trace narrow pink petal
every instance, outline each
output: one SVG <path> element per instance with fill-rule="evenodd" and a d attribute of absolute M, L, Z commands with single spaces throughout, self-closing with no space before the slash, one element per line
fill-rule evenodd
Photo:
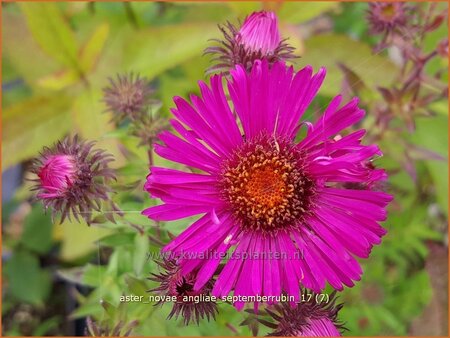
<path fill-rule="evenodd" d="M 337 111 L 334 112 L 341 100 L 341 96 L 338 96 L 333 99 L 321 118 L 314 124 L 312 130 L 297 146 L 301 148 L 307 148 L 324 141 L 344 129 L 354 124 L 363 118 L 365 112 L 357 107 L 358 100 L 354 99 Z"/>
<path fill-rule="evenodd" d="M 252 291 L 254 295 L 261 295 L 263 286 L 263 269 L 265 257 L 264 256 L 264 240 L 261 235 L 257 234 L 254 240 L 254 249 L 253 251 L 255 256 L 253 260 L 253 268 L 251 274 L 251 281 Z"/>
<path fill-rule="evenodd" d="M 150 171 L 151 172 L 148 177 L 148 182 L 163 184 L 180 185 L 192 183 L 212 183 L 217 181 L 217 177 L 210 175 L 199 174 L 193 173 L 189 173 L 181 171 L 175 169 L 153 166 Z M 152 179 L 156 177 L 158 179 Z"/>
<path fill-rule="evenodd" d="M 211 218 L 210 220 L 210 215 L 206 214 L 192 224 L 185 230 L 179 235 L 166 245 L 163 249 L 163 251 L 172 251 L 177 249 L 183 245 L 188 240 L 197 236 L 202 236 L 202 232 L 206 229 L 212 225 Z"/>
<path fill-rule="evenodd" d="M 196 133 L 220 156 L 225 156 L 232 150 L 226 142 L 220 136 L 220 134 L 215 132 L 211 127 L 195 109 L 185 100 L 180 97 L 175 97 L 174 101 L 178 109 L 171 109 L 176 118 L 197 132 Z"/>
<path fill-rule="evenodd" d="M 163 204 L 145 209 L 142 214 L 154 220 L 159 221 L 170 221 L 203 213 L 208 211 L 210 207 L 208 206 L 191 206 L 179 205 Z"/>
<path fill-rule="evenodd" d="M 309 288 L 313 289 L 315 291 L 319 291 L 324 289 L 326 282 L 322 269 L 319 262 L 312 258 L 309 248 L 308 244 L 305 240 L 305 235 L 304 237 L 303 231 L 299 232 L 295 231 L 293 234 L 296 240 L 297 245 L 300 247 L 305 265 L 307 265 L 315 282 L 314 284 L 308 285 L 306 280 L 303 281 L 303 284 Z"/>
<path fill-rule="evenodd" d="M 328 187 L 324 189 L 324 193 L 335 196 L 339 196 L 343 198 L 347 198 L 356 200 L 360 200 L 373 203 L 380 206 L 386 206 L 393 200 L 393 196 L 381 191 L 358 190 L 348 189 L 340 189 Z"/>
<path fill-rule="evenodd" d="M 190 148 L 177 148 L 177 149 L 166 147 L 155 143 L 154 147 L 155 153 L 164 158 L 172 161 L 203 170 L 204 172 L 214 173 L 218 171 L 218 167 L 216 163 L 208 163 L 202 156 L 197 154 L 194 152 L 190 152 Z"/>
<path fill-rule="evenodd" d="M 272 267 L 270 256 L 271 258 L 272 253 L 270 249 L 271 236 L 267 238 L 265 238 L 264 243 L 264 247 L 263 249 L 267 256 L 268 255 L 264 260 L 263 277 L 264 275 L 263 284 L 263 294 L 267 296 L 271 296 L 273 295 L 272 286 L 272 270 L 271 265 Z"/>
<path fill-rule="evenodd" d="M 242 257 L 242 253 L 247 252 L 250 244 L 251 236 L 247 234 L 243 234 L 240 241 L 235 250 L 229 259 L 224 268 L 217 279 L 212 291 L 211 294 L 217 297 L 223 296 L 228 294 L 234 286 L 239 277 L 242 267 L 245 261 Z"/>
<path fill-rule="evenodd" d="M 301 89 L 301 93 L 297 93 L 297 102 L 291 105 L 292 112 L 290 120 L 288 119 L 283 132 L 291 137 L 296 136 L 293 134 L 298 123 L 304 113 L 316 95 L 326 75 L 326 71 L 325 68 L 321 68 L 309 81 L 305 83 L 301 80 L 297 79 L 298 73 L 294 79 L 293 87 L 298 82 L 305 86 Z"/>
<path fill-rule="evenodd" d="M 295 300 L 298 300 L 300 292 L 299 285 L 299 281 L 293 268 L 293 264 L 290 264 L 294 259 L 288 249 L 286 244 L 283 239 L 283 234 L 280 234 L 275 240 L 281 258 L 280 261 L 280 265 L 284 267 L 282 272 L 283 276 L 283 288 L 289 296 L 294 296 Z"/>
<path fill-rule="evenodd" d="M 197 275 L 197 279 L 193 289 L 197 290 L 201 289 L 211 278 L 222 260 L 221 257 L 229 248 L 231 246 L 230 239 L 236 235 L 239 230 L 238 226 L 234 226 L 229 228 L 226 234 L 226 238 L 224 235 L 218 247 L 214 249 L 214 256 L 208 259 L 201 267 Z M 231 225 L 231 223 L 228 224 Z"/>

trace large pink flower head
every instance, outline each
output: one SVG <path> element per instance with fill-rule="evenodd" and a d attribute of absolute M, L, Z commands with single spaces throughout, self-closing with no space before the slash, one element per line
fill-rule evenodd
<path fill-rule="evenodd" d="M 219 44 L 205 48 L 205 54 L 211 54 L 215 56 L 215 64 L 208 69 L 208 73 L 219 72 L 226 74 L 237 65 L 242 65 L 248 72 L 256 60 L 265 60 L 271 64 L 281 60 L 285 61 L 295 59 L 294 48 L 286 43 L 286 40 L 282 40 L 279 30 L 277 17 L 274 12 L 262 11 L 253 13 L 247 17 L 242 25 L 239 29 L 230 23 L 219 27 L 223 34 L 225 40 L 213 39 Z"/>
<path fill-rule="evenodd" d="M 386 231 L 378 224 L 386 218 L 386 206 L 393 197 L 383 192 L 370 190 L 374 183 L 387 177 L 384 171 L 367 165 L 367 161 L 381 153 L 377 145 L 362 145 L 361 140 L 366 131 L 360 130 L 338 137 L 332 137 L 361 120 L 364 115 L 355 98 L 340 108 L 341 96 L 336 96 L 315 123 L 300 122 L 301 117 L 317 93 L 325 76 L 325 69 L 320 69 L 315 75 L 309 66 L 297 72 L 280 61 L 269 68 L 268 61 L 256 61 L 249 73 L 240 65 L 231 71 L 231 78 L 227 83 L 232 106 L 228 103 L 220 75 L 211 77 L 210 86 L 200 81 L 201 97 L 191 95 L 191 104 L 179 97 L 174 98 L 176 109 L 171 110 L 175 117 L 171 122 L 179 136 L 166 131 L 159 135 L 163 145 L 156 145 L 155 151 L 162 157 L 193 169 L 185 171 L 153 166 L 145 186 L 152 196 L 162 200 L 164 204 L 148 208 L 142 213 L 157 221 L 169 221 L 199 214 L 203 215 L 163 249 L 177 256 L 184 275 L 196 270 L 197 278 L 194 289 L 199 289 L 210 280 L 223 260 L 224 264 L 214 284 L 212 294 L 219 297 L 227 295 L 233 290 L 235 297 L 253 295 L 268 296 L 268 303 L 277 301 L 276 297 L 285 292 L 298 300 L 300 284 L 317 292 L 324 288 L 327 282 L 340 291 L 344 285 L 351 286 L 361 277 L 362 271 L 354 256 L 367 258 L 374 244 L 379 244 Z M 301 126 L 307 126 L 307 133 L 299 142 L 295 139 Z M 358 183 L 358 189 L 345 189 L 346 183 Z M 244 303 L 237 301 L 236 306 L 241 307 Z M 227 251 L 231 255 L 225 260 Z"/>

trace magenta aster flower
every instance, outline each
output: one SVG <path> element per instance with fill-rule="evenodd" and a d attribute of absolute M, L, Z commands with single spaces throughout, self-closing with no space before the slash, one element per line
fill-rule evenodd
<path fill-rule="evenodd" d="M 341 331 L 346 330 L 342 323 L 337 320 L 338 313 L 342 308 L 344 304 L 336 304 L 335 292 L 329 296 L 329 302 L 317 302 L 315 294 L 307 293 L 312 296 L 309 301 L 301 302 L 293 306 L 288 303 L 283 303 L 275 305 L 266 311 L 272 318 L 276 322 L 260 321 L 265 325 L 275 330 L 268 335 L 268 336 L 325 337 L 332 337 L 341 336 Z"/>
<path fill-rule="evenodd" d="M 218 26 L 224 36 L 225 41 L 214 39 L 220 45 L 208 47 L 204 53 L 215 55 L 214 61 L 218 63 L 209 68 L 208 72 L 222 72 L 226 74 L 236 65 L 242 65 L 249 71 L 254 61 L 258 59 L 265 59 L 271 64 L 281 60 L 289 60 L 297 58 L 293 53 L 294 48 L 286 43 L 286 40 L 282 40 L 278 27 L 278 19 L 274 12 L 262 11 L 255 12 L 246 18 L 240 29 L 228 22 L 225 26 Z"/>
<path fill-rule="evenodd" d="M 161 157 L 194 168 L 189 172 L 153 166 L 145 187 L 154 198 L 160 198 L 164 204 L 147 209 L 142 213 L 157 221 L 169 221 L 199 214 L 204 215 L 163 249 L 179 256 L 183 274 L 199 268 L 194 290 L 200 289 L 213 275 L 227 251 L 234 251 L 217 278 L 211 294 L 222 297 L 234 289 L 234 296 L 255 295 L 278 296 L 283 292 L 298 298 L 300 284 L 315 291 L 322 290 L 327 282 L 340 291 L 344 285 L 351 286 L 360 278 L 362 271 L 354 256 L 367 258 L 374 244 L 379 244 L 386 231 L 378 224 L 386 218 L 386 206 L 393 197 L 383 192 L 370 190 L 371 183 L 387 178 L 385 171 L 366 165 L 366 161 L 381 153 L 377 145 L 361 145 L 361 139 L 366 131 L 360 130 L 333 139 L 336 134 L 360 121 L 364 115 L 355 98 L 340 109 L 341 95 L 334 98 L 316 123 L 298 122 L 318 91 L 325 76 L 323 68 L 313 75 L 312 68 L 308 66 L 296 73 L 281 61 L 270 67 L 267 61 L 256 61 L 249 74 L 241 65 L 231 72 L 228 88 L 233 107 L 227 102 L 220 75 L 212 76 L 210 87 L 200 81 L 201 97 L 191 96 L 192 105 L 180 97 L 174 99 L 177 108 L 172 110 L 176 118 L 170 121 L 180 137 L 166 131 L 159 135 L 165 145 L 156 145 L 155 150 Z M 308 126 L 307 135 L 297 142 L 296 136 L 301 126 Z M 339 188 L 346 182 L 363 183 L 359 189 Z M 238 123 L 233 112 L 239 117 Z"/>
<path fill-rule="evenodd" d="M 72 138 L 68 137 L 62 141 L 58 142 L 51 148 L 45 147 L 40 157 L 36 159 L 31 170 L 38 178 L 33 180 L 36 184 L 32 189 L 37 191 L 36 197 L 42 201 L 46 210 L 50 209 L 53 216 L 61 213 L 61 222 L 72 215 L 78 220 L 81 216 L 89 225 L 93 209 L 99 212 L 102 201 L 108 201 L 114 211 L 118 211 L 117 207 L 110 201 L 109 196 L 110 189 L 107 184 L 115 178 L 113 170 L 109 168 L 109 162 L 113 161 L 113 156 L 100 149 L 92 149 L 95 143 L 82 141 L 76 136 Z M 112 221 L 112 214 L 104 215 Z"/>

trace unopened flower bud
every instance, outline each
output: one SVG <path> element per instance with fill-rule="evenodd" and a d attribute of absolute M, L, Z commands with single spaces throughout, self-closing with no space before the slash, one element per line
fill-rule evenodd
<path fill-rule="evenodd" d="M 95 143 L 82 141 L 76 136 L 72 138 L 68 137 L 62 141 L 57 142 L 52 148 L 45 147 L 41 153 L 41 156 L 34 161 L 31 171 L 38 176 L 32 181 L 36 183 L 32 190 L 37 191 L 37 198 L 43 202 L 45 209 L 50 209 L 53 216 L 60 214 L 62 223 L 68 217 L 74 216 L 76 220 L 83 219 L 89 224 L 94 210 L 99 212 L 102 201 L 109 201 L 114 209 L 115 205 L 110 201 L 109 196 L 110 189 L 107 184 L 115 178 L 114 172 L 109 167 L 109 162 L 113 161 L 113 156 L 100 149 L 92 149 Z"/>
<path fill-rule="evenodd" d="M 370 32 L 373 34 L 389 33 L 397 29 L 402 29 L 406 27 L 407 21 L 407 7 L 405 3 L 399 2 L 370 2 L 369 5 L 368 18 L 370 26 Z"/>
<path fill-rule="evenodd" d="M 305 290 L 303 300 L 297 304 L 283 303 L 275 305 L 270 309 L 265 309 L 275 322 L 262 321 L 263 324 L 275 330 L 268 335 L 270 336 L 285 336 L 330 337 L 341 336 L 341 331 L 346 329 L 342 325 L 337 319 L 337 315 L 344 304 L 335 304 L 336 300 L 335 296 L 336 292 L 331 293 L 326 303 L 324 297 L 317 297 L 317 294 L 309 292 Z M 319 300 L 323 298 L 323 302 Z"/>
<path fill-rule="evenodd" d="M 264 55 L 270 55 L 274 53 L 281 41 L 280 33 L 278 27 L 278 20 L 274 12 L 270 12 L 263 11 L 259 12 L 255 12 L 248 17 L 244 22 L 238 33 L 236 38 L 238 42 L 242 44 L 249 53 L 256 52 L 260 52 Z"/>
<path fill-rule="evenodd" d="M 194 289 L 197 273 L 191 272 L 183 276 L 181 270 L 174 259 L 169 260 L 165 260 L 161 262 L 156 262 L 165 270 L 160 274 L 154 274 L 148 278 L 161 284 L 158 287 L 149 291 L 158 292 L 167 297 L 172 297 L 176 298 L 171 311 L 168 316 L 168 320 L 173 317 L 177 318 L 180 314 L 183 318 L 184 325 L 188 325 L 192 321 L 198 324 L 200 320 L 206 317 L 208 321 L 215 318 L 216 313 L 218 313 L 216 302 L 210 301 L 204 301 L 203 298 L 209 297 L 212 286 L 211 281 L 198 290 Z M 191 300 L 196 296 L 203 299 L 197 302 Z M 160 304 L 164 303 L 164 300 L 157 303 Z"/>
<path fill-rule="evenodd" d="M 272 12 L 262 11 L 260 12 L 255 12 L 246 18 L 242 26 L 238 29 L 229 22 L 224 26 L 218 26 L 224 36 L 224 40 L 214 39 L 218 44 L 205 49 L 205 54 L 211 54 L 215 56 L 213 60 L 216 64 L 209 68 L 208 73 L 221 72 L 228 74 L 231 69 L 238 65 L 242 65 L 249 72 L 255 60 L 267 60 L 270 65 L 278 61 L 288 61 L 296 58 L 293 52 L 294 48 L 281 39 L 278 24 L 277 16 Z"/>
<path fill-rule="evenodd" d="M 133 121 L 140 118 L 145 115 L 152 101 L 151 97 L 153 92 L 149 85 L 148 80 L 139 76 L 140 75 L 135 76 L 132 74 L 118 75 L 116 80 L 110 78 L 110 87 L 103 88 L 104 96 L 103 100 L 107 107 L 107 111 L 113 112 L 113 121 L 120 123 L 127 118 Z"/>

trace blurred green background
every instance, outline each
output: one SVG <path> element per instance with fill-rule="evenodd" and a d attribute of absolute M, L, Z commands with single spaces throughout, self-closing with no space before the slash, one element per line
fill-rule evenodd
<path fill-rule="evenodd" d="M 281 31 L 297 49 L 296 69 L 308 64 L 327 67 L 327 77 L 313 108 L 320 108 L 341 90 L 345 75 L 337 64 L 344 63 L 365 87 L 361 94 L 363 107 L 368 110 L 366 125 L 371 127 L 371 110 L 374 102 L 382 99 L 375 87 L 390 87 L 399 68 L 386 50 L 374 54 L 371 49 L 379 39 L 368 34 L 367 3 L 307 2 L 276 4 L 253 2 L 205 3 L 110 3 L 104 2 L 2 3 L 2 100 L 2 166 L 3 180 L 2 203 L 2 297 L 3 335 L 79 335 L 84 333 L 84 317 L 90 316 L 100 323 L 139 322 L 132 334 L 139 335 L 250 335 L 249 328 L 238 325 L 248 316 L 226 304 L 220 304 L 217 320 L 184 327 L 181 321 L 166 321 L 170 303 L 161 308 L 141 303 L 118 304 L 121 294 L 145 295 L 148 289 L 155 286 L 145 278 L 158 268 L 147 258 L 148 252 L 156 252 L 160 249 L 148 239 L 154 232 L 151 222 L 138 212 L 154 203 L 141 188 L 148 171 L 146 148 L 138 146 L 139 140 L 128 135 L 126 126 L 115 128 L 102 102 L 102 88 L 108 85 L 108 77 L 131 71 L 149 78 L 162 104 L 160 114 L 168 117 L 173 95 L 185 96 L 197 91 L 197 81 L 205 78 L 205 70 L 209 65 L 209 58 L 201 55 L 209 39 L 220 37 L 217 24 L 229 21 L 236 23 L 254 10 L 277 9 Z M 381 246 L 375 247 L 369 259 L 363 261 L 364 277 L 354 288 L 345 290 L 339 297 L 346 304 L 339 316 L 349 330 L 346 335 L 447 335 L 447 275 L 448 243 L 447 239 L 448 195 L 448 102 L 442 99 L 429 107 L 433 117 L 415 116 L 416 131 L 388 134 L 378 141 L 385 155 L 378 163 L 390 170 L 389 190 L 395 195 L 385 227 L 389 230 Z M 98 145 L 115 154 L 119 179 L 118 186 L 134 186 L 117 193 L 114 200 L 128 213 L 115 224 L 104 221 L 90 227 L 75 223 L 53 224 L 39 203 L 32 203 L 27 171 L 30 161 L 40 150 L 69 133 L 98 141 Z M 406 143 L 429 149 L 446 159 L 440 161 L 404 152 Z M 445 25 L 427 36 L 426 45 L 433 49 L 448 33 Z M 189 219 L 161 225 L 176 235 L 189 224 Z M 447 59 L 441 58 L 428 65 L 427 72 L 448 67 Z M 156 163 L 171 166 L 162 159 L 156 158 Z M 416 180 L 410 173 L 411 164 L 415 168 Z M 447 82 L 446 71 L 440 81 Z M 268 331 L 261 327 L 260 335 Z"/>

